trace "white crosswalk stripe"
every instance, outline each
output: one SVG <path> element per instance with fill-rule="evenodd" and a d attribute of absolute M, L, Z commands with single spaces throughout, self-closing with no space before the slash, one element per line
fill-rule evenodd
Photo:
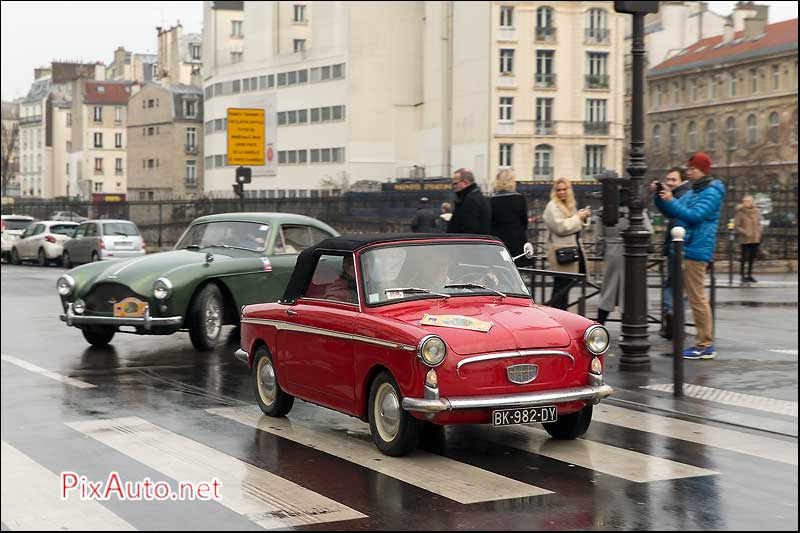
<path fill-rule="evenodd" d="M 320 427 L 296 417 L 290 419 L 265 417 L 258 407 L 211 408 L 208 412 L 313 448 L 464 504 L 536 496 L 552 493 L 551 491 L 501 476 L 461 462 L 418 450 L 412 456 L 399 458 L 385 456 L 377 450 L 368 435 L 368 426 L 344 415 L 334 414 L 325 418 L 326 427 Z"/>
<path fill-rule="evenodd" d="M 60 478 L 3 440 L 1 456 L 2 467 L 0 471 L 1 483 L 2 521 L 11 530 L 20 530 L 135 531 L 134 527 L 98 502 L 73 498 L 62 500 L 60 494 Z"/>
<path fill-rule="evenodd" d="M 56 372 L 50 371 L 18 358 L 4 354 L 1 354 L 0 358 L 4 361 L 15 365 L 26 370 L 63 383 L 72 386 L 79 388 L 95 388 L 96 386 L 67 376 L 63 376 Z"/>
<path fill-rule="evenodd" d="M 798 349 L 770 349 L 769 351 L 771 352 L 784 354 L 791 355 L 798 355 Z"/>
<path fill-rule="evenodd" d="M 798 466 L 798 442 L 790 442 L 721 428 L 628 409 L 607 404 L 601 404 L 594 407 L 593 421 L 610 424 L 686 441 L 693 442 L 726 450 Z"/>
<path fill-rule="evenodd" d="M 268 529 L 283 528 L 363 518 L 364 514 L 264 470 L 136 417 L 66 423 L 70 427 L 108 446 L 177 481 L 198 483 L 218 479 L 222 484 L 220 504 L 246 517 L 260 526 Z"/>
<path fill-rule="evenodd" d="M 781 400 L 707 387 L 689 384 L 684 384 L 683 389 L 684 395 L 695 398 L 730 405 L 764 411 L 772 413 L 798 417 L 798 403 L 794 401 Z M 672 393 L 674 389 L 673 384 L 653 384 L 639 388 Z"/>
<path fill-rule="evenodd" d="M 639 483 L 718 474 L 717 472 L 613 446 L 584 439 L 561 441 L 551 439 L 545 431 L 531 426 L 509 426 L 489 434 L 489 438 L 494 442 L 586 468 Z"/>

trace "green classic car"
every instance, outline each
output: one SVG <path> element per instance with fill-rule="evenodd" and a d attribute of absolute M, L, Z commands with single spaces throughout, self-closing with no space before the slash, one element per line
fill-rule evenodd
<path fill-rule="evenodd" d="M 194 347 L 201 351 L 211 350 L 218 344 L 222 325 L 239 323 L 241 306 L 254 303 L 276 301 L 282 296 L 299 253 L 304 249 L 339 233 L 328 225 L 307 216 L 279 213 L 229 213 L 201 217 L 192 222 L 177 243 L 174 250 L 136 258 L 90 263 L 73 269 L 58 279 L 57 286 L 64 312 L 60 317 L 67 325 L 79 328 L 88 342 L 95 346 L 106 346 L 118 331 L 154 335 L 165 335 L 188 329 Z"/>

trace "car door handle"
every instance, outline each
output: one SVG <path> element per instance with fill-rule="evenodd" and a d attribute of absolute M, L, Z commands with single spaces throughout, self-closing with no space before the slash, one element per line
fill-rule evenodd
<path fill-rule="evenodd" d="M 295 311 L 287 308 L 286 313 L 289 316 L 297 316 L 298 314 L 299 313 Z"/>

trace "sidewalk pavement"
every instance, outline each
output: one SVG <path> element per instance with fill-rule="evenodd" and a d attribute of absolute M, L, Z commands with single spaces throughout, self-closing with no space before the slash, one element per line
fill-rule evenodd
<path fill-rule="evenodd" d="M 683 360 L 684 376 L 684 397 L 676 398 L 672 394 L 673 374 L 672 342 L 658 336 L 658 324 L 650 324 L 649 333 L 651 370 L 638 372 L 622 371 L 618 367 L 622 352 L 618 344 L 621 330 L 621 322 L 609 322 L 607 326 L 612 337 L 612 345 L 606 358 L 605 378 L 616 391 L 608 401 L 628 405 L 633 402 L 684 415 L 690 420 L 704 419 L 797 437 L 798 433 L 797 403 L 798 399 L 798 274 L 762 275 L 758 284 L 734 287 L 717 291 L 717 304 L 715 338 L 716 358 L 712 360 Z M 694 339 L 694 328 L 687 326 L 685 347 L 691 346 Z M 587 304 L 589 317 L 596 317 L 596 297 Z M 658 300 L 650 299 L 651 315 L 658 316 L 657 306 Z M 691 310 L 687 308 L 687 322 L 692 321 Z M 651 299 L 657 294 L 658 290 L 651 290 Z M 621 318 L 616 312 L 611 318 Z"/>

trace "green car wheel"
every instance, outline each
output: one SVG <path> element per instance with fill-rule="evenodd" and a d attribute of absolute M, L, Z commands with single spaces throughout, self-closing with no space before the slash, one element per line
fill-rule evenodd
<path fill-rule="evenodd" d="M 190 336 L 193 346 L 199 351 L 211 351 L 217 346 L 224 321 L 224 298 L 219 288 L 214 283 L 210 283 L 201 289 L 191 306 L 188 318 L 188 324 Z"/>

